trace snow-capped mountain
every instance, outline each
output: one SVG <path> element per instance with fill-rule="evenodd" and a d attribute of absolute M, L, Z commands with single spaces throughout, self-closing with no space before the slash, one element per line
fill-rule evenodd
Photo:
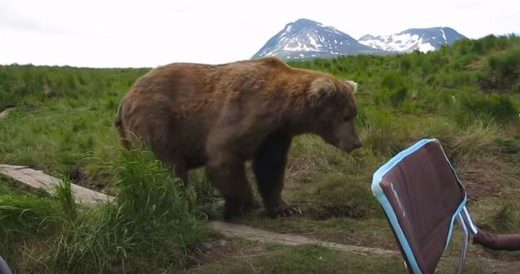
<path fill-rule="evenodd" d="M 315 58 L 331 58 L 343 55 L 370 54 L 384 54 L 384 51 L 376 49 L 360 44 L 357 40 L 346 34 L 336 29 L 308 19 L 298 19 L 300 20 L 287 24 L 284 29 L 271 38 L 267 42 L 252 58 L 257 58 L 269 56 L 276 56 L 288 60 Z"/>
<path fill-rule="evenodd" d="M 445 45 L 449 45 L 460 39 L 465 39 L 467 38 L 453 29 L 448 27 L 436 27 L 434 28 L 426 28 L 418 29 L 420 28 L 409 29 L 399 33 L 385 36 L 380 36 L 366 35 L 357 40 L 362 44 L 374 48 L 387 51 L 402 52 L 404 53 L 418 50 L 422 52 L 426 52 L 436 50 Z"/>
<path fill-rule="evenodd" d="M 336 29 L 308 19 L 299 19 L 294 22 L 287 24 L 284 29 L 271 38 L 266 43 L 252 58 L 258 58 L 268 56 L 276 56 L 288 60 L 306 59 L 315 58 L 332 58 L 344 55 L 373 54 L 377 54 L 381 55 L 411 52 L 417 50 L 424 52 L 436 50 L 445 45 L 449 45 L 460 39 L 465 39 L 467 38 L 450 27 L 420 28 L 412 28 L 399 33 L 383 36 L 366 35 L 357 40 L 347 34 Z"/>

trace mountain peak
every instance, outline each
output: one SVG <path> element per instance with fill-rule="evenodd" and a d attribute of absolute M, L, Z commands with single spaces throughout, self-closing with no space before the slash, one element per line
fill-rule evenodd
<path fill-rule="evenodd" d="M 319 23 L 315 21 L 303 18 L 300 18 L 293 22 L 288 23 L 285 27 L 283 31 L 288 32 L 298 32 L 303 30 L 306 28 L 318 28 L 323 26 Z"/>
<path fill-rule="evenodd" d="M 357 40 L 345 33 L 337 29 L 306 18 L 300 18 L 293 22 L 286 24 L 284 28 L 271 38 L 266 43 L 252 58 L 259 58 L 269 56 L 276 56 L 286 60 L 293 60 L 315 58 L 332 58 L 344 55 L 371 54 L 390 54 L 411 52 L 417 50 L 424 52 L 435 50 L 461 39 L 465 39 L 465 37 L 451 28 L 447 27 L 415 28 L 411 28 L 396 34 L 381 36 L 367 34 Z"/>
<path fill-rule="evenodd" d="M 332 27 L 326 26 L 318 22 L 308 19 L 302 18 L 288 24 L 279 32 L 268 41 L 252 58 L 258 58 L 268 56 L 277 56 L 284 59 L 290 60 L 312 58 L 329 58 L 344 55 L 349 55 L 361 53 L 377 53 L 381 51 L 375 50 L 360 44 L 352 37 Z"/>
<path fill-rule="evenodd" d="M 316 25 L 321 24 L 317 22 L 309 19 L 304 18 L 300 18 L 293 22 L 288 24 L 301 25 Z"/>

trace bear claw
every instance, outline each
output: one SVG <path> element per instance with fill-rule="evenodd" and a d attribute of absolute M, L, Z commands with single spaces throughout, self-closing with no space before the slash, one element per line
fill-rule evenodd
<path fill-rule="evenodd" d="M 288 205 L 284 205 L 272 210 L 270 210 L 269 214 L 271 218 L 284 217 L 289 217 L 295 215 L 302 215 L 302 211 L 296 206 Z"/>

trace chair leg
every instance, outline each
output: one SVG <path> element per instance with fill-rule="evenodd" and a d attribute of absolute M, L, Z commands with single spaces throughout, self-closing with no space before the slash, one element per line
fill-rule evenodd
<path fill-rule="evenodd" d="M 463 231 L 464 235 L 464 241 L 461 253 L 459 264 L 459 274 L 465 273 L 465 265 L 467 254 L 470 238 L 470 233 L 467 227 L 462 214 L 460 213 L 459 212 L 458 221 Z"/>
<path fill-rule="evenodd" d="M 477 234 L 478 230 L 476 226 L 473 222 L 466 207 L 464 207 L 462 212 L 462 216 L 467 226 L 470 230 L 470 235 L 473 236 Z"/>

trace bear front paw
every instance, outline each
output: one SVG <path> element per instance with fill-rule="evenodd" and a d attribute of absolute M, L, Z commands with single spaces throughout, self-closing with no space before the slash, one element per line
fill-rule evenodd
<path fill-rule="evenodd" d="M 273 208 L 269 210 L 268 211 L 269 216 L 273 218 L 282 217 L 289 217 L 295 215 L 302 215 L 302 211 L 296 206 L 284 204 L 282 204 L 275 208 Z"/>

